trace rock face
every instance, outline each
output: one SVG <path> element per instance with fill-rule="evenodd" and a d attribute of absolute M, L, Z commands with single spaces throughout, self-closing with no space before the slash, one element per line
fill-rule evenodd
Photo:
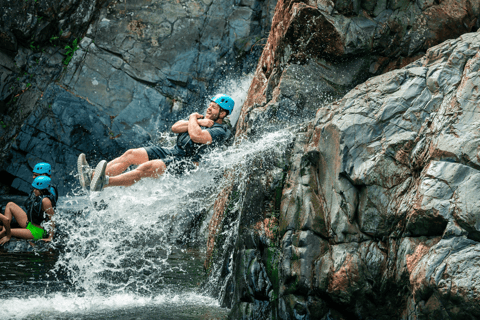
<path fill-rule="evenodd" d="M 457 37 L 466 32 L 475 31 L 479 27 L 480 4 L 476 1 L 443 1 L 439 3 L 432 1 L 335 1 L 327 0 L 315 1 L 281 0 L 277 5 L 268 41 L 261 57 L 240 118 L 238 129 L 240 133 L 250 134 L 270 125 L 274 126 L 279 122 L 291 122 L 292 117 L 304 118 L 317 110 L 320 104 L 342 96 L 348 90 L 372 76 L 403 66 L 421 57 L 428 48 L 445 40 Z"/>
<path fill-rule="evenodd" d="M 276 1 L 243 1 L 202 0 L 117 1 L 109 2 L 93 1 L 30 1 L 26 2 L 2 1 L 0 8 L 2 22 L 0 32 L 0 106 L 3 112 L 0 131 L 3 163 L 0 175 L 13 190 L 26 192 L 30 191 L 31 170 L 36 161 L 49 161 L 53 167 L 55 182 L 60 186 L 60 195 L 77 186 L 71 173 L 75 166 L 75 158 L 84 151 L 93 164 L 100 158 L 112 159 L 132 147 L 139 147 L 155 141 L 176 121 L 195 111 L 202 112 L 207 96 L 216 92 L 227 74 L 236 75 L 253 70 L 261 50 L 262 38 L 269 29 Z"/>
<path fill-rule="evenodd" d="M 235 304 L 233 309 L 237 316 L 254 318 L 251 312 L 259 305 L 283 319 L 338 319 L 353 318 L 380 319 L 394 318 L 399 319 L 472 319 L 480 317 L 476 293 L 478 289 L 479 229 L 478 195 L 480 159 L 478 155 L 480 137 L 477 128 L 480 97 L 476 89 L 480 84 L 480 33 L 470 33 L 431 48 L 423 58 L 403 68 L 373 78 L 352 90 L 340 100 L 319 109 L 315 118 L 304 132 L 298 133 L 290 160 L 290 166 L 283 190 L 279 223 L 279 253 L 275 268 L 266 274 L 270 282 L 279 278 L 277 293 L 272 285 L 262 296 L 249 293 L 266 281 L 258 278 L 240 285 L 248 289 L 235 291 L 234 301 L 247 301 Z M 238 278 L 253 276 L 254 270 L 267 268 L 269 259 L 260 260 L 247 266 L 236 265 Z M 261 256 L 270 250 L 254 244 L 248 251 L 237 249 L 243 261 L 251 255 Z"/>
<path fill-rule="evenodd" d="M 235 240 L 233 264 L 224 259 L 224 270 L 231 268 L 233 277 L 228 283 L 223 303 L 232 307 L 231 319 L 279 318 L 284 319 L 473 319 L 480 317 L 477 298 L 478 222 L 476 183 L 479 170 L 477 115 L 480 56 L 480 33 L 470 33 L 428 48 L 452 36 L 450 27 L 443 31 L 433 23 L 437 17 L 445 26 L 465 20 L 465 31 L 475 30 L 479 13 L 478 3 L 466 1 L 459 6 L 457 2 L 343 1 L 278 1 L 269 39 L 261 58 L 237 127 L 237 137 L 255 135 L 274 127 L 283 127 L 302 120 L 307 114 L 317 113 L 299 128 L 289 154 L 278 212 L 270 200 L 275 193 L 272 182 L 261 189 L 245 188 L 243 198 L 263 193 L 263 202 L 255 202 L 260 208 L 239 210 L 239 232 Z M 419 54 L 424 56 L 400 69 L 381 74 L 357 86 L 342 98 L 332 103 L 325 103 L 325 92 L 337 97 L 367 74 L 381 73 L 412 60 Z M 234 199 L 231 194 L 240 191 L 233 184 L 216 205 L 216 211 L 225 212 L 227 221 L 228 205 Z M 328 77 L 330 71 L 346 68 L 352 77 L 347 81 L 341 77 Z M 408 19 L 398 24 L 403 30 L 393 36 L 389 35 L 399 18 Z M 247 201 L 242 206 L 252 208 L 253 202 Z M 356 35 L 367 39 L 346 40 Z M 355 33 L 342 31 L 360 27 Z M 218 231 L 223 223 L 216 222 Z"/>

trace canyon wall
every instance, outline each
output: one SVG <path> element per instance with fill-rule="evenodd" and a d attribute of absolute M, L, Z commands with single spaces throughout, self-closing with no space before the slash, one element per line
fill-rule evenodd
<path fill-rule="evenodd" d="M 478 96 L 480 32 L 460 34 L 478 29 L 479 4 L 472 1 L 454 1 L 278 1 L 268 41 L 261 57 L 237 126 L 237 138 L 255 137 L 272 128 L 288 128 L 296 133 L 294 143 L 287 152 L 288 162 L 262 174 L 281 178 L 259 180 L 253 172 L 247 181 L 242 206 L 233 214 L 229 206 L 237 189 L 235 183 L 226 189 L 216 204 L 209 242 L 214 243 L 215 230 L 223 231 L 222 217 L 236 215 L 240 231 L 234 241 L 233 263 L 229 266 L 233 275 L 221 302 L 232 308 L 231 319 L 281 318 L 289 319 L 474 319 L 479 317 L 477 290 L 478 231 L 477 180 L 479 170 Z M 219 261 L 218 242 L 212 258 Z"/>

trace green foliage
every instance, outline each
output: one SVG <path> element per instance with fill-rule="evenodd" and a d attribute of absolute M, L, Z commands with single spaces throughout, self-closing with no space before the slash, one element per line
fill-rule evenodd
<path fill-rule="evenodd" d="M 65 64 L 63 65 L 68 65 L 74 54 L 78 48 L 78 39 L 75 39 L 72 43 L 71 47 L 70 45 L 65 46 L 66 53 L 65 51 L 64 55 L 66 56 L 63 62 Z"/>
<path fill-rule="evenodd" d="M 0 121 L 0 125 L 3 126 L 1 127 L 5 129 L 7 126 L 3 121 Z"/>
<path fill-rule="evenodd" d="M 31 41 L 30 44 L 30 49 L 35 52 L 39 51 L 39 45 L 35 46 L 34 41 Z"/>
<path fill-rule="evenodd" d="M 29 86 L 30 88 L 32 84 L 31 83 L 27 83 L 26 87 L 28 90 Z"/>

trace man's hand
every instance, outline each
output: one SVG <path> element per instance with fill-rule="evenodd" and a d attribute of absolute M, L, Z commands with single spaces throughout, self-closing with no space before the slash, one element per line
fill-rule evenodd
<path fill-rule="evenodd" d="M 4 237 L 0 239 L 0 245 L 2 245 L 8 242 L 9 240 L 10 242 L 11 236 L 4 236 Z"/>
<path fill-rule="evenodd" d="M 192 113 L 189 118 L 188 127 L 188 133 L 191 139 L 194 143 L 203 144 L 208 144 L 212 142 L 212 139 L 210 134 L 207 130 L 203 130 L 201 129 L 199 119 L 204 117 L 204 116 L 197 113 Z"/>
<path fill-rule="evenodd" d="M 209 128 L 213 126 L 214 125 L 214 121 L 210 119 L 200 119 L 197 121 L 199 125 L 205 127 L 209 127 Z"/>
<path fill-rule="evenodd" d="M 193 118 L 200 119 L 204 117 L 204 116 L 200 114 L 195 112 L 196 113 L 192 113 L 189 118 L 191 119 Z"/>

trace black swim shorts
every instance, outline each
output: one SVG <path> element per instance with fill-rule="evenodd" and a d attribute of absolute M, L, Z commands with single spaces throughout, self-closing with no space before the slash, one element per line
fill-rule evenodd
<path fill-rule="evenodd" d="M 176 174 L 182 174 L 188 171 L 196 169 L 197 167 L 194 163 L 190 157 L 184 156 L 178 152 L 173 148 L 165 148 L 153 145 L 153 146 L 144 147 L 148 155 L 149 160 L 162 160 L 165 164 L 169 173 Z"/>

